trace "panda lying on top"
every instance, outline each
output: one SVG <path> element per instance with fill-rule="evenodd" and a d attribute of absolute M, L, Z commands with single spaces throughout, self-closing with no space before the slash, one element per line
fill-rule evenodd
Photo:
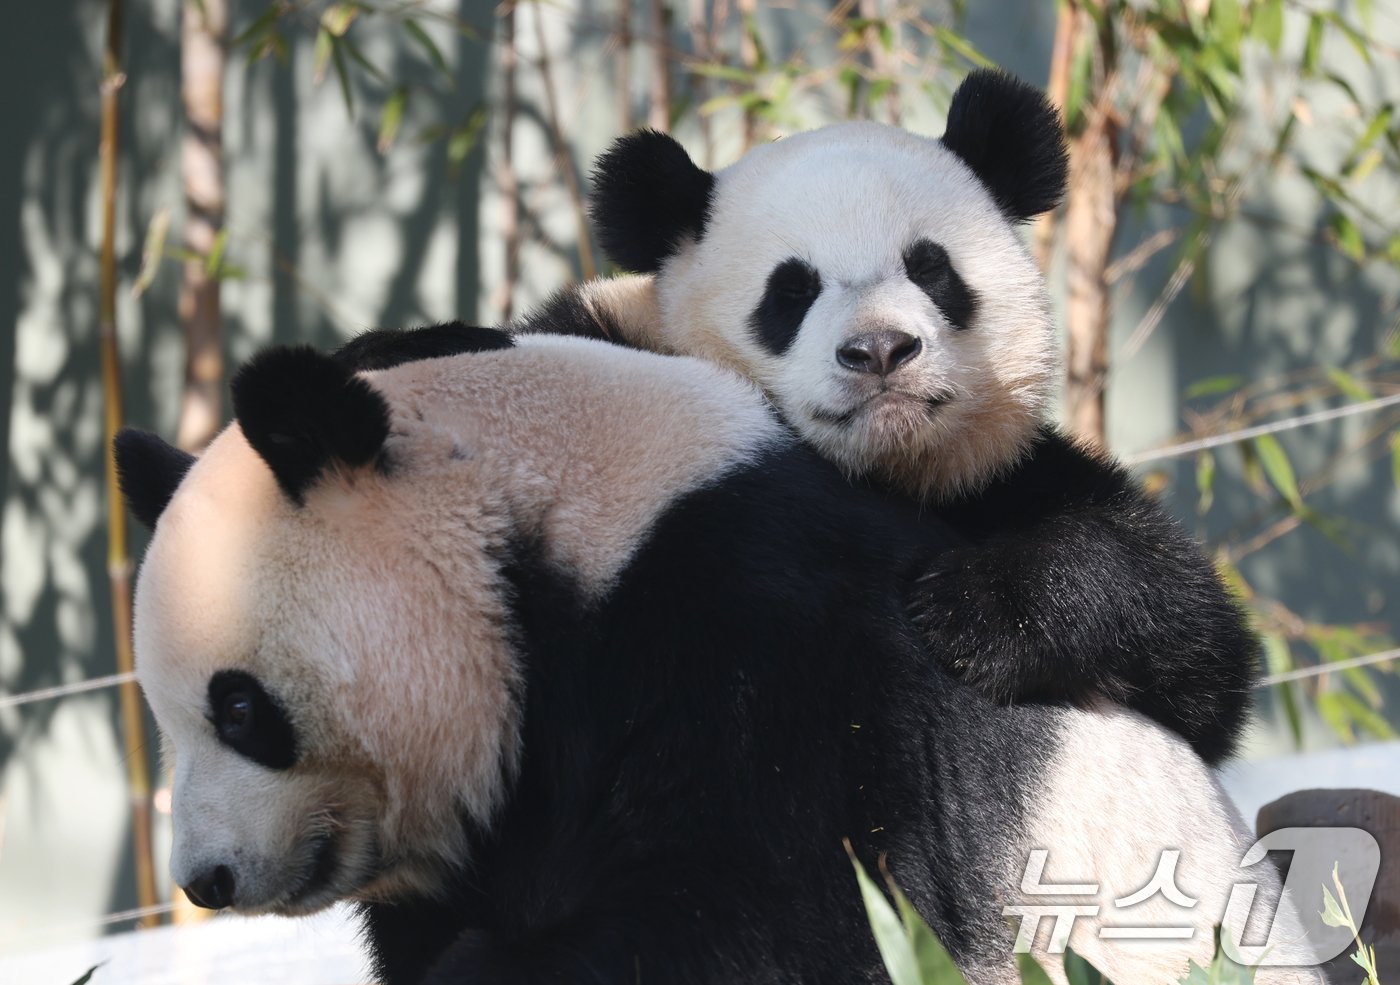
<path fill-rule="evenodd" d="M 954 671 L 998 700 L 1113 698 L 1179 732 L 1211 764 L 1228 756 L 1243 728 L 1258 646 L 1198 546 L 1117 464 L 1073 444 L 1045 422 L 1056 349 L 1046 287 L 1015 225 L 1054 206 L 1064 193 L 1066 163 L 1059 118 L 1038 91 L 996 71 L 971 74 L 953 96 L 945 135 L 937 141 L 874 123 L 844 123 L 758 147 L 716 175 L 700 170 L 672 138 L 647 130 L 622 139 L 597 163 L 592 213 L 602 246 L 622 268 L 656 275 L 595 282 L 562 292 L 519 332 L 567 330 L 719 362 L 758 382 L 801 435 L 849 473 L 873 478 L 932 505 L 971 542 L 942 556 L 912 598 L 924 630 Z"/>
<path fill-rule="evenodd" d="M 885 981 L 841 840 L 870 868 L 881 858 L 975 983 L 1018 982 L 1003 905 L 1053 901 L 1021 890 L 1030 850 L 1050 850 L 1044 883 L 1097 881 L 1100 891 L 1070 900 L 1102 909 L 1077 921 L 1071 945 L 1123 983 L 1175 982 L 1189 956 L 1204 959 L 1233 882 L 1262 882 L 1260 913 L 1280 893 L 1275 873 L 1236 868 L 1250 835 L 1205 767 L 1178 738 L 1128 710 L 996 704 L 925 657 L 902 611 L 909 580 L 958 537 L 935 518 L 916 524 L 912 500 L 848 484 L 837 469 L 797 442 L 747 383 L 712 365 L 583 340 L 452 328 L 366 335 L 333 358 L 305 349 L 269 350 L 239 371 L 232 388 L 236 419 L 196 462 L 148 433 L 125 431 L 116 440 L 122 486 L 135 516 L 155 529 L 135 589 L 136 668 L 174 766 L 172 876 L 201 906 L 300 915 L 345 898 L 360 901 L 378 979 L 390 985 L 635 985 L 865 985 Z M 1182 850 L 1174 882 L 1200 903 L 1182 910 L 1159 894 L 1127 910 L 1112 905 L 1147 884 L 1165 847 Z M 1191 941 L 1102 942 L 1095 931 L 1103 923 L 1194 927 Z M 1311 980 L 1271 969 L 1258 982 Z"/>

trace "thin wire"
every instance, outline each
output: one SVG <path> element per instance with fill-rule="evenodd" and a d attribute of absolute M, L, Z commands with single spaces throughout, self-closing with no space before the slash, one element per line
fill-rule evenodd
<path fill-rule="evenodd" d="M 1339 661 L 1324 663 L 1264 677 L 1256 683 L 1256 688 L 1262 688 L 1323 675 L 1329 673 L 1400 659 L 1400 648 L 1388 650 Z"/>
<path fill-rule="evenodd" d="M 9 696 L 0 696 L 0 710 L 6 709 L 36 702 L 43 701 L 120 685 L 136 679 L 135 672 L 125 672 L 63 685 L 46 688 Z"/>
<path fill-rule="evenodd" d="M 1228 444 L 1235 443 L 1257 437 L 1369 412 L 1400 404 L 1400 393 L 1384 397 L 1291 418 L 1189 442 L 1167 446 L 1153 450 L 1123 457 L 1122 461 L 1129 465 L 1137 465 L 1152 461 L 1178 457 Z"/>

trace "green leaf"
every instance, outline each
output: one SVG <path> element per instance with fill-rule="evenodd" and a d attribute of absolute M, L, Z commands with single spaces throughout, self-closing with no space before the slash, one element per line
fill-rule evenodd
<path fill-rule="evenodd" d="M 1370 47 L 1368 42 L 1364 35 L 1334 11 L 1326 11 L 1321 15 L 1343 33 L 1366 65 L 1370 66 L 1372 62 Z"/>
<path fill-rule="evenodd" d="M 925 985 L 934 985 L 958 983 L 962 985 L 965 981 L 960 971 L 940 942 L 900 889 L 887 875 L 887 883 L 893 897 L 907 937 L 913 950 L 921 982 Z"/>
<path fill-rule="evenodd" d="M 156 212 L 148 226 L 143 246 L 141 266 L 132 288 L 132 298 L 139 298 L 150 286 L 156 275 L 165 252 L 165 244 L 170 222 L 170 216 L 168 208 L 161 208 Z"/>
<path fill-rule="evenodd" d="M 282 13 L 283 8 L 281 3 L 275 2 L 266 7 L 244 30 L 234 37 L 230 44 L 235 47 L 258 38 L 272 30 Z"/>
<path fill-rule="evenodd" d="M 87 971 L 72 983 L 72 985 L 88 985 L 95 971 L 107 962 L 104 961 L 97 964 L 88 969 Z"/>
<path fill-rule="evenodd" d="M 847 850 L 855 870 L 859 889 L 879 952 L 893 985 L 927 985 L 922 978 L 915 949 L 895 912 L 881 890 L 867 874 L 848 843 Z"/>
<path fill-rule="evenodd" d="M 1303 745 L 1303 721 L 1298 691 L 1299 684 L 1295 681 L 1291 681 L 1279 686 L 1278 692 L 1296 749 L 1301 749 Z"/>
<path fill-rule="evenodd" d="M 342 39 L 333 39 L 331 47 L 331 57 L 346 107 L 347 115 L 353 117 L 353 96 L 348 71 L 343 53 L 344 43 Z"/>
<path fill-rule="evenodd" d="M 1017 953 L 1017 960 L 1020 977 L 1021 985 L 1053 985 L 1049 976 L 1032 955 L 1025 953 Z"/>
<path fill-rule="evenodd" d="M 1366 255 L 1366 247 L 1360 230 L 1350 218 L 1341 212 L 1332 214 L 1329 225 L 1336 238 L 1338 247 L 1348 256 L 1359 262 L 1364 260 Z"/>
<path fill-rule="evenodd" d="M 1312 14 L 1309 19 L 1303 58 L 1301 65 L 1302 75 L 1309 76 L 1315 74 L 1319 64 L 1324 27 L 1323 17 L 1319 14 Z"/>
<path fill-rule="evenodd" d="M 323 28 L 318 28 L 313 49 L 313 83 L 319 85 L 324 79 L 335 45 L 335 38 L 330 32 Z"/>
<path fill-rule="evenodd" d="M 1396 487 L 1400 490 L 1400 430 L 1391 438 L 1392 472 Z"/>
<path fill-rule="evenodd" d="M 1199 496 L 1198 509 L 1198 514 L 1203 515 L 1209 511 L 1213 501 L 1213 491 L 1216 473 L 1216 461 L 1210 451 L 1206 450 L 1198 454 L 1196 458 L 1196 485 Z"/>
<path fill-rule="evenodd" d="M 1341 700 L 1341 692 L 1333 690 L 1319 693 L 1316 697 L 1316 708 L 1321 718 L 1337 736 L 1347 742 L 1355 741 L 1355 735 L 1345 705 Z"/>
<path fill-rule="evenodd" d="M 1338 928 L 1346 928 L 1350 926 L 1350 921 L 1343 912 L 1338 902 L 1328 887 L 1323 886 L 1323 909 L 1319 915 L 1327 926 Z"/>
<path fill-rule="evenodd" d="M 1371 400 L 1375 397 L 1369 389 L 1352 375 L 1338 367 L 1328 367 L 1327 374 L 1332 383 L 1345 395 L 1358 402 Z"/>
<path fill-rule="evenodd" d="M 742 84 L 752 84 L 755 78 L 754 74 L 740 67 L 713 63 L 701 63 L 690 66 L 689 70 L 695 74 L 711 78 Z M 847 68 L 845 72 L 859 77 L 853 68 Z"/>
<path fill-rule="evenodd" d="M 1303 503 L 1294 471 L 1286 454 L 1274 436 L 1265 434 L 1253 439 L 1254 449 L 1264 470 L 1274 487 L 1296 511 L 1303 512 Z"/>
<path fill-rule="evenodd" d="M 204 263 L 206 275 L 217 278 L 223 265 L 223 257 L 227 244 L 228 232 L 226 227 L 218 230 Z"/>
<path fill-rule="evenodd" d="M 1392 104 L 1387 103 L 1378 110 L 1371 120 L 1366 129 L 1358 139 L 1351 152 L 1353 156 L 1357 154 L 1362 150 L 1369 147 L 1380 137 L 1388 132 L 1394 113 L 1394 108 Z"/>
<path fill-rule="evenodd" d="M 1092 965 L 1086 960 L 1071 950 L 1066 950 L 1064 964 L 1066 976 L 1071 985 L 1109 985 L 1106 978 Z"/>
<path fill-rule="evenodd" d="M 1230 374 L 1202 379 L 1190 385 L 1183 394 L 1186 399 L 1192 399 L 1207 396 L 1213 396 L 1231 392 L 1243 385 L 1245 381 L 1243 377 L 1237 374 Z"/>
<path fill-rule="evenodd" d="M 1348 691 L 1336 691 L 1337 702 L 1353 722 L 1375 737 L 1385 739 L 1395 739 L 1397 734 L 1394 728 L 1387 722 L 1385 718 L 1363 702 L 1360 698 Z"/>
<path fill-rule="evenodd" d="M 449 164 L 454 171 L 460 168 L 477 144 L 488 120 L 488 114 L 485 106 L 478 105 L 463 123 L 453 130 L 448 142 L 447 153 Z"/>
<path fill-rule="evenodd" d="M 1284 7 L 1283 0 L 1264 0 L 1255 10 L 1251 27 L 1256 37 L 1265 43 L 1275 55 L 1279 54 L 1283 37 L 1284 19 Z"/>
<path fill-rule="evenodd" d="M 357 44 L 348 37 L 340 39 L 340 45 L 350 57 L 353 60 L 383 85 L 390 85 L 391 81 L 385 73 L 365 56 Z"/>
<path fill-rule="evenodd" d="M 416 20 L 409 18 L 404 21 L 404 27 L 409 36 L 423 49 L 433 67 L 443 76 L 450 87 L 455 87 L 455 78 L 440 48 L 428 33 Z"/>
<path fill-rule="evenodd" d="M 351 24 L 359 12 L 358 5 L 348 2 L 339 2 L 331 5 L 323 13 L 320 19 L 320 26 L 337 38 L 343 37 Z"/>
<path fill-rule="evenodd" d="M 392 92 L 386 101 L 382 111 L 377 146 L 381 154 L 387 153 L 394 143 L 401 126 L 409 95 L 407 87 L 401 85 Z"/>
<path fill-rule="evenodd" d="M 984 68 L 995 67 L 996 63 L 982 52 L 966 38 L 949 28 L 940 25 L 934 27 L 934 37 L 944 49 L 954 52 L 975 67 Z"/>

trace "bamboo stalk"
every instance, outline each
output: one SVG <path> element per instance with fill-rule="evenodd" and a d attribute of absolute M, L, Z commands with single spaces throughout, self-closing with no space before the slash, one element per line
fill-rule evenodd
<path fill-rule="evenodd" d="M 618 37 L 617 76 L 616 83 L 619 96 L 621 133 L 628 133 L 634 128 L 632 101 L 631 69 L 633 38 L 631 26 L 631 0 L 618 0 L 617 8 L 618 24 Z"/>
<path fill-rule="evenodd" d="M 105 479 L 108 508 L 108 568 L 111 590 L 117 669 L 120 674 L 134 670 L 131 618 L 131 566 L 126 533 L 126 514 L 117 479 L 113 439 L 124 418 L 116 332 L 116 261 L 115 257 L 116 179 L 118 140 L 118 96 L 125 79 L 120 65 L 124 15 L 123 0 L 109 0 L 107 33 L 101 88 L 100 178 L 102 201 L 102 237 L 100 251 L 99 325 L 104 393 Z M 151 787 L 140 698 L 136 684 L 129 681 L 120 686 L 120 705 L 131 808 L 138 900 L 143 909 L 157 905 L 151 825 Z M 154 927 L 160 918 L 153 912 L 142 917 L 138 926 Z"/>
<path fill-rule="evenodd" d="M 503 115 L 501 164 L 499 174 L 503 201 L 502 236 L 504 243 L 504 271 L 495 303 L 502 324 L 508 323 L 513 316 L 513 300 L 519 277 L 520 239 L 520 214 L 519 185 L 514 165 L 513 146 L 514 126 L 517 113 L 517 75 L 518 55 L 516 40 L 517 3 L 508 3 L 503 11 L 502 34 Z"/>
<path fill-rule="evenodd" d="M 562 174 L 574 210 L 578 241 L 578 253 L 582 278 L 588 280 L 596 277 L 597 271 L 590 243 L 586 209 L 568 142 L 564 134 L 553 79 L 551 63 L 543 25 L 543 5 L 536 2 L 533 16 L 538 53 L 538 66 L 541 73 L 546 103 L 547 120 L 556 158 L 556 166 Z"/>
<path fill-rule="evenodd" d="M 215 435 L 222 421 L 223 363 L 221 341 L 220 271 L 206 261 L 217 249 L 225 218 L 225 174 L 222 135 L 223 113 L 223 82 L 227 48 L 228 0 L 205 0 L 185 3 L 182 12 L 181 51 L 181 84 L 186 128 L 182 144 L 182 177 L 185 199 L 185 246 L 193 256 L 184 263 L 178 310 L 186 341 L 186 374 L 177 438 L 179 447 L 199 453 Z"/>
<path fill-rule="evenodd" d="M 1069 86 L 1071 65 L 1078 36 L 1079 15 L 1076 0 L 1061 0 L 1058 10 L 1047 89 L 1049 99 L 1063 117 Z M 1034 228 L 1034 254 L 1042 272 L 1048 272 L 1056 225 L 1057 210 L 1040 216 Z"/>
<path fill-rule="evenodd" d="M 663 132 L 670 132 L 670 115 L 672 100 L 670 66 L 668 55 L 671 15 L 664 0 L 652 0 L 650 5 L 652 25 L 655 35 L 653 47 L 653 66 L 648 123 L 651 128 Z"/>

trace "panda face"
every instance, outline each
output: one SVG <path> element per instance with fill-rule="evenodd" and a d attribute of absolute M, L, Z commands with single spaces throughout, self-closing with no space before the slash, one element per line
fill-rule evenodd
<path fill-rule="evenodd" d="M 445 476 L 428 474 L 419 490 L 368 469 L 329 478 L 292 503 L 236 425 L 222 434 L 192 469 L 160 518 L 138 582 L 134 624 L 139 678 L 159 724 L 174 775 L 172 877 L 197 903 L 249 912 L 307 913 L 344 897 L 377 898 L 410 889 L 427 891 L 462 854 L 462 816 L 488 821 L 515 754 L 510 657 L 499 628 L 504 618 L 489 548 L 499 521 L 499 498 L 476 488 L 470 463 L 430 431 L 397 437 L 392 449 L 405 462 L 422 452 L 454 472 L 462 503 L 444 504 L 433 494 Z M 422 523 L 459 524 L 473 536 L 437 533 L 451 565 L 412 548 Z"/>
<path fill-rule="evenodd" d="M 852 123 L 797 135 L 754 150 L 717 176 L 702 234 L 679 244 L 656 278 L 667 347 L 726 363 L 759 382 L 803 436 L 851 472 L 879 474 L 924 496 L 960 492 L 1014 460 L 1031 438 L 1044 410 L 1055 351 L 1045 286 L 1015 227 L 971 170 L 944 144 L 874 123 Z"/>
<path fill-rule="evenodd" d="M 748 383 L 700 361 L 658 357 L 582 340 L 543 336 L 502 351 L 420 361 L 358 376 L 310 350 L 272 350 L 241 370 L 233 385 L 237 419 L 194 464 L 151 435 L 127 435 L 116 443 L 122 485 L 134 512 L 155 526 L 136 586 L 134 626 L 138 678 L 160 726 L 167 763 L 174 768 L 172 875 L 197 902 L 249 912 L 306 913 L 344 897 L 372 900 L 433 891 L 467 857 L 466 825 L 487 829 L 506 795 L 520 755 L 517 659 L 503 567 L 519 544 L 538 548 L 587 601 L 610 585 L 654 518 L 679 495 L 786 434 Z"/>

